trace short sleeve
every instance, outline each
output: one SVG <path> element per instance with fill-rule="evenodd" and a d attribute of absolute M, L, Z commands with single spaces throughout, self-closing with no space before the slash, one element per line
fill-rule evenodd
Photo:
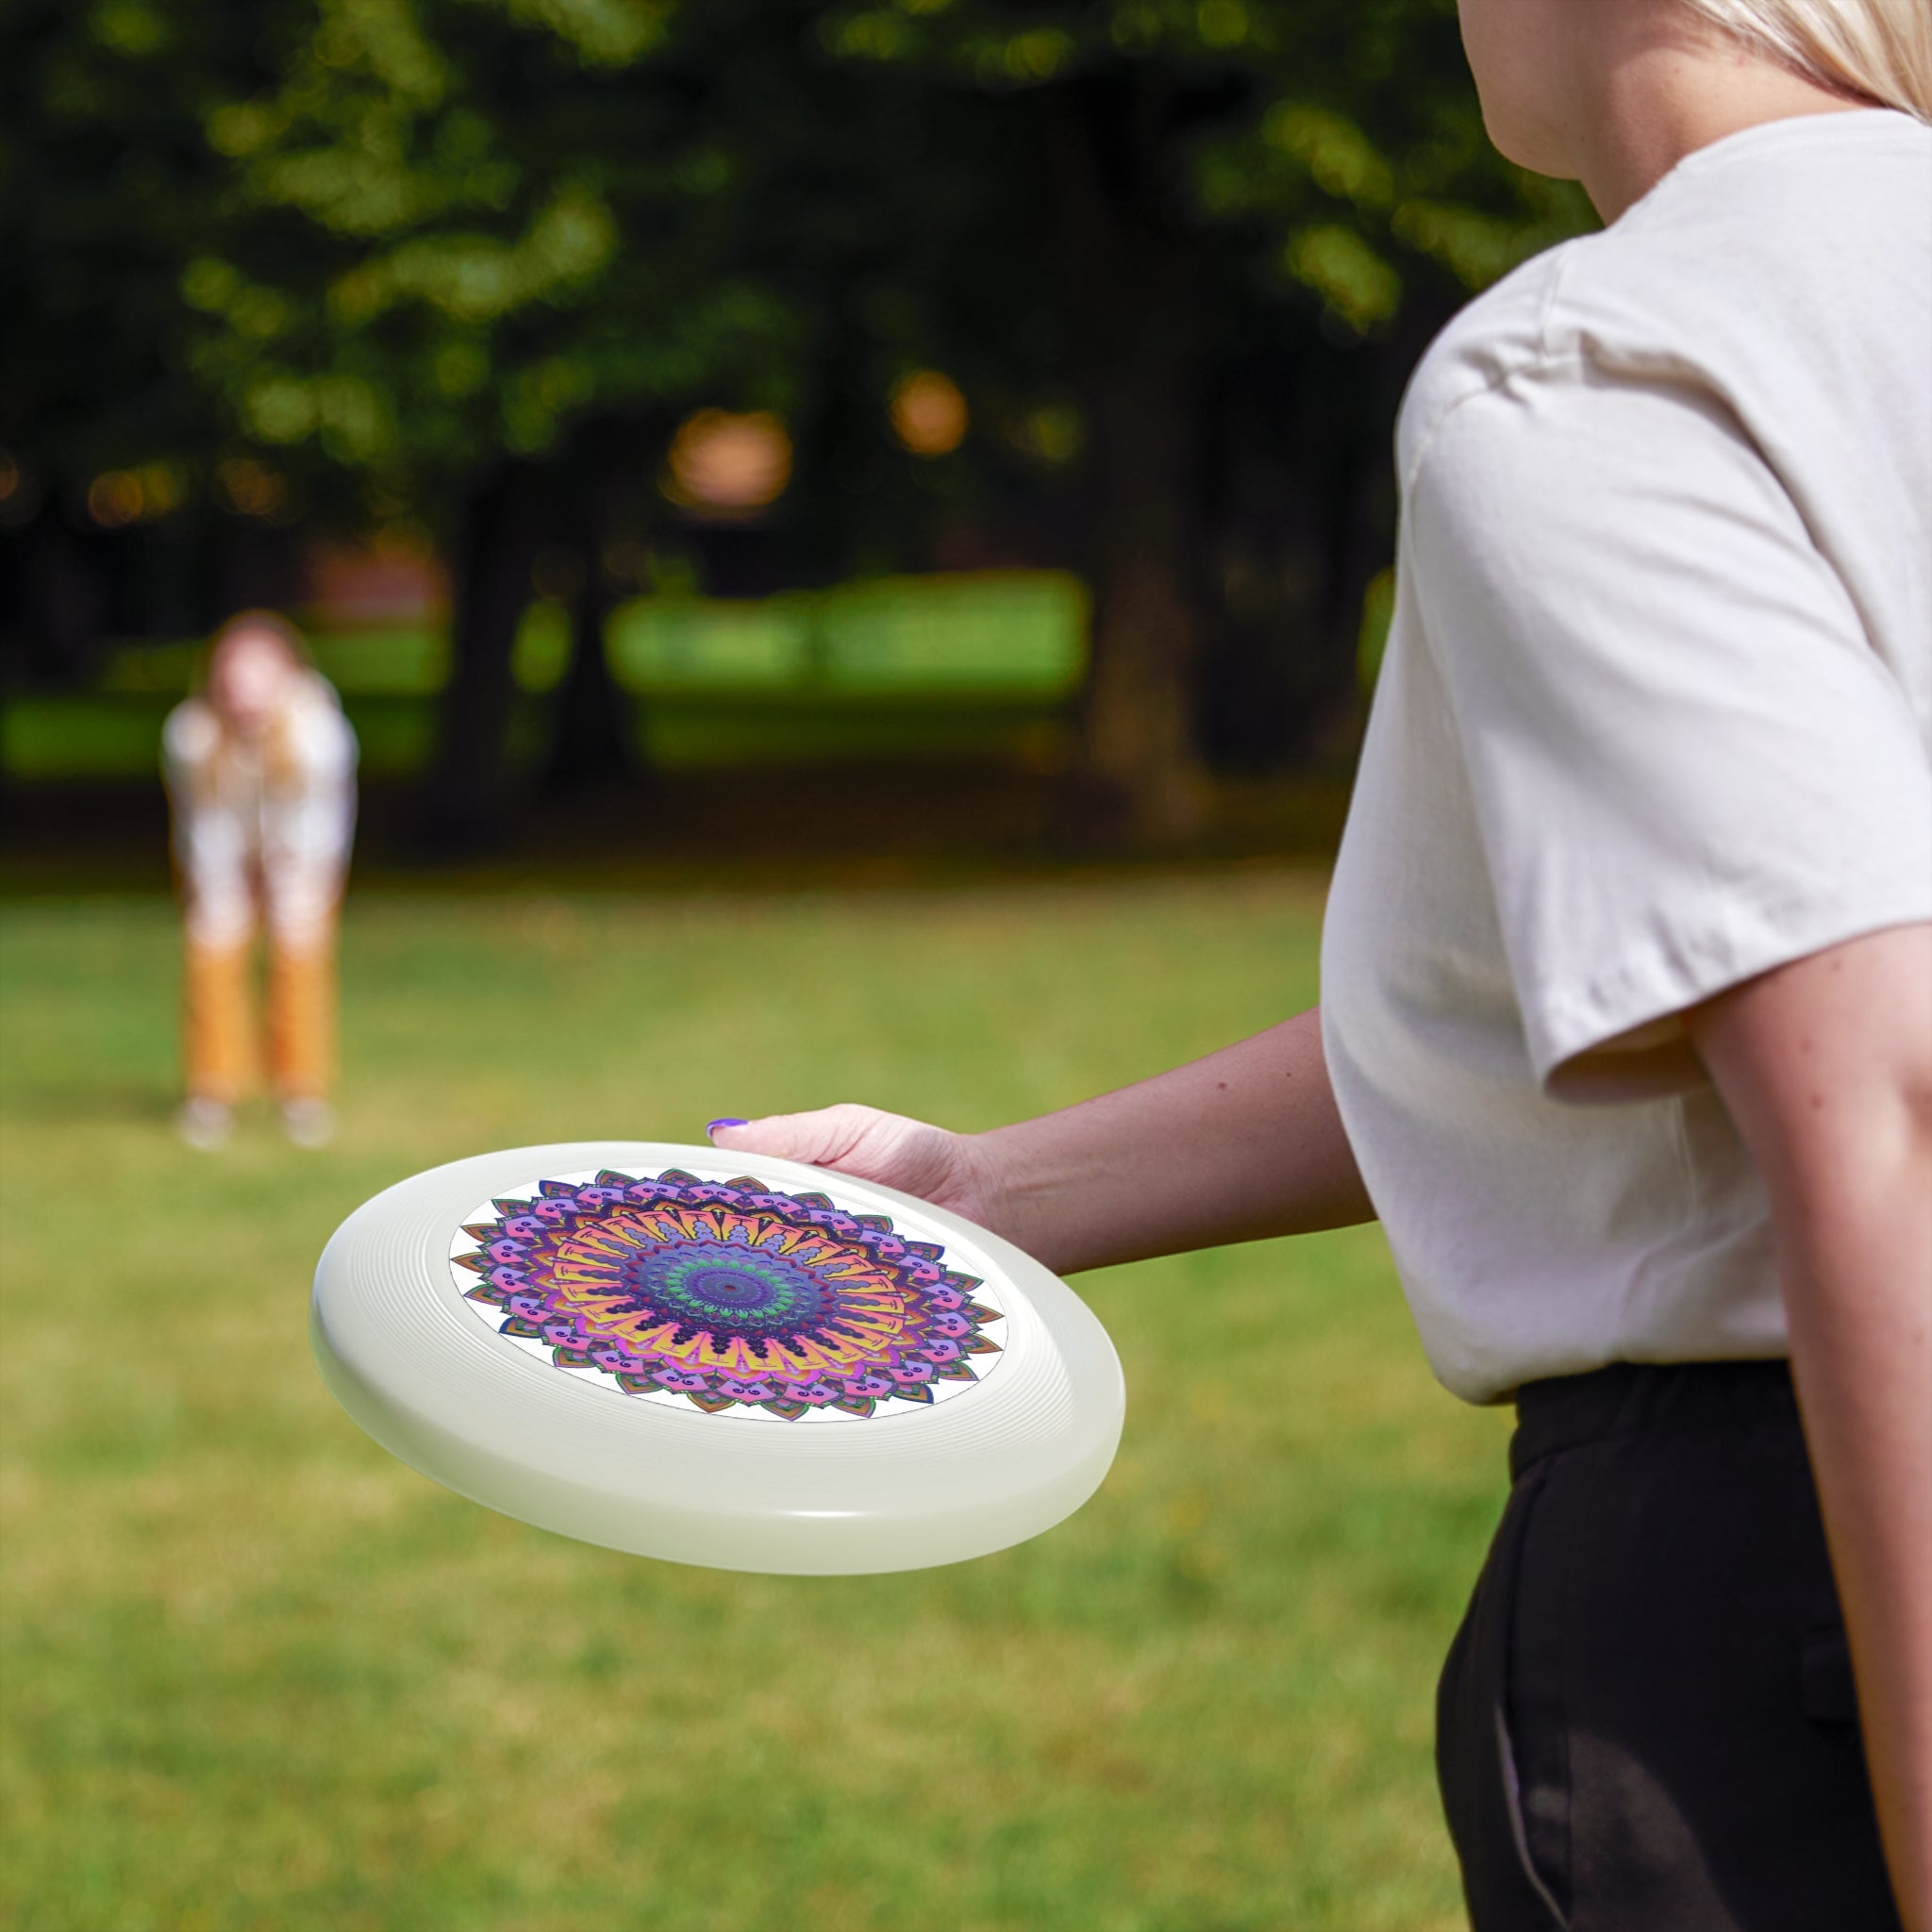
<path fill-rule="evenodd" d="M 300 701 L 291 716 L 292 747 L 309 783 L 324 786 L 347 780 L 356 769 L 359 750 L 356 735 L 343 713 L 333 688 L 317 674 L 309 674 Z"/>
<path fill-rule="evenodd" d="M 1733 416 L 1707 392 L 1686 384 L 1611 377 L 1574 363 L 1520 376 L 1454 407 L 1421 452 L 1405 498 L 1406 538 L 1423 632 L 1447 691 L 1533 1066 L 1553 1093 L 1620 1098 L 1619 1084 L 1677 1086 L 1690 1067 L 1678 1017 L 1685 1008 L 1746 978 L 1869 931 L 1932 918 L 1932 780 L 1922 725 L 1790 496 Z"/>
<path fill-rule="evenodd" d="M 206 706 L 200 699 L 189 698 L 174 708 L 167 715 L 162 731 L 162 768 L 170 787 L 178 791 L 187 785 L 214 754 L 220 733 Z"/>

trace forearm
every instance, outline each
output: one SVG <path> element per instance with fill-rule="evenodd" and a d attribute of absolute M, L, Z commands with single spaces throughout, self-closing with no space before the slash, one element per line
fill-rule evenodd
<path fill-rule="evenodd" d="M 1197 1061 L 1061 1111 L 973 1137 L 969 1146 L 982 1174 L 991 1224 L 1060 1273 L 1200 1247 L 1350 1224 L 1374 1218 L 1335 1104 L 1323 1054 L 1318 1009 L 1314 1009 Z"/>
<path fill-rule="evenodd" d="M 1932 1932 L 1932 924 L 1884 929 L 1801 959 L 1739 987 L 1687 1017 L 1692 1037 L 1761 1173 L 1771 1203 L 1793 1369 L 1855 1666 L 1865 1747 L 1889 1861 L 1908 1932 Z"/>
<path fill-rule="evenodd" d="M 1857 1673 L 1864 1740 L 1889 1859 L 1909 1932 L 1932 1932 L 1932 1149 L 1923 1141 L 1855 1177 L 1851 1200 L 1781 1231 L 1781 1254 L 1793 1367 Z"/>

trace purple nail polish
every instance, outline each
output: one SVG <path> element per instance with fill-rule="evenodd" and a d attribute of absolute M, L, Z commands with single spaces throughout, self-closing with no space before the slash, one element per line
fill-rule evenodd
<path fill-rule="evenodd" d="M 708 1122 L 706 1131 L 708 1137 L 720 1128 L 749 1124 L 745 1119 L 726 1117 Z"/>

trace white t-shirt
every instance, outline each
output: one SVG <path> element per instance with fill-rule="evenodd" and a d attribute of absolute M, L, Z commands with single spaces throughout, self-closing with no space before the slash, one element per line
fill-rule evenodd
<path fill-rule="evenodd" d="M 173 808 L 175 854 L 183 883 L 189 933 L 197 944 L 225 948 L 249 940 L 257 924 L 258 899 L 276 943 L 300 948 L 323 935 L 341 896 L 355 825 L 358 742 L 333 689 L 318 673 L 305 675 L 280 724 L 279 773 L 266 744 L 224 743 L 220 724 L 205 698 L 191 697 L 170 712 L 163 730 L 163 768 Z"/>
<path fill-rule="evenodd" d="M 1932 128 L 1876 109 L 1760 125 L 1695 152 L 1607 231 L 1550 250 L 1472 304 L 1430 348 L 1406 396 L 1397 440 L 1403 499 L 1395 613 L 1326 919 L 1323 972 L 1325 1050 L 1343 1119 L 1439 1377 L 1472 1401 L 1610 1362 L 1754 1357 L 1786 1353 L 1765 1197 L 1751 1160 L 1680 1029 L 1683 1008 L 1759 973 L 1866 932 L 1932 918 Z"/>

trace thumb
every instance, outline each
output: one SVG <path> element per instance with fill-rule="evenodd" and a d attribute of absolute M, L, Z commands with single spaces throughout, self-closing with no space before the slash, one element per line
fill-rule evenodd
<path fill-rule="evenodd" d="M 708 1131 L 713 1144 L 726 1151 L 758 1154 L 812 1165 L 830 1164 L 848 1152 L 855 1138 L 854 1123 L 843 1117 L 861 1109 L 836 1107 L 798 1113 L 773 1115 L 752 1121 L 722 1120 L 711 1122 Z"/>
<path fill-rule="evenodd" d="M 971 1213 L 980 1205 L 974 1162 L 961 1137 L 928 1124 L 858 1105 L 847 1103 L 807 1112 L 770 1116 L 755 1121 L 720 1120 L 709 1124 L 712 1143 L 727 1151 L 764 1156 L 835 1170 Z"/>

